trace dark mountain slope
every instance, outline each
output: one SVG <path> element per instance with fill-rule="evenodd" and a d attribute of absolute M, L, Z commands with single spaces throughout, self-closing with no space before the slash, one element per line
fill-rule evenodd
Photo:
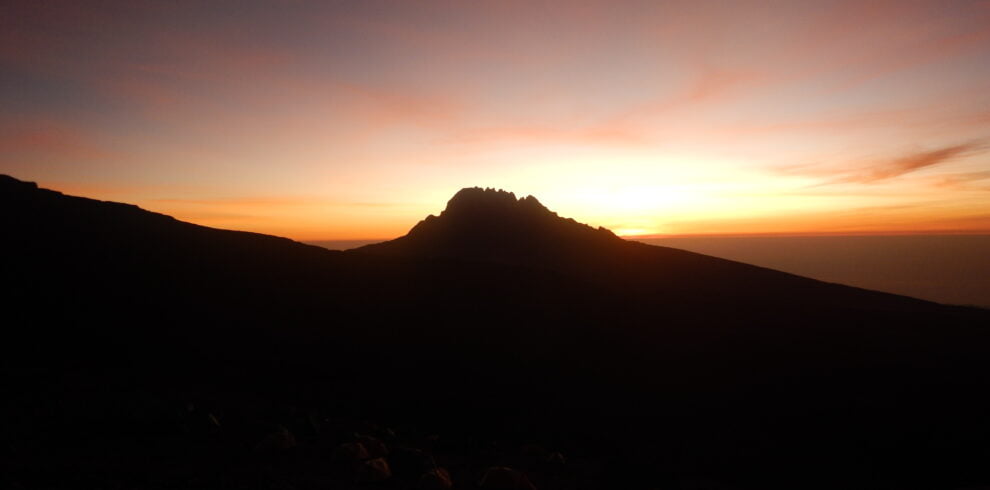
<path fill-rule="evenodd" d="M 4 371 L 10 379 L 3 434 L 25 453 L 25 467 L 43 467 L 44 446 L 85 440 L 128 451 L 162 443 L 145 422 L 121 414 L 144 396 L 165 405 L 195 399 L 245 418 L 244 398 L 323 411 L 339 418 L 381 418 L 458 434 L 463 445 L 447 454 L 453 460 L 490 461 L 478 440 L 541 441 L 564 446 L 598 469 L 583 488 L 657 487 L 656 467 L 675 475 L 701 471 L 748 486 L 793 487 L 795 478 L 812 473 L 822 489 L 888 479 L 928 488 L 941 487 L 950 472 L 954 483 L 990 482 L 978 462 L 990 445 L 990 425 L 986 421 L 988 313 L 840 286 L 677 250 L 626 242 L 609 233 L 556 217 L 532 199 L 473 189 L 458 193 L 441 216 L 421 222 L 406 237 L 351 252 L 331 252 L 280 238 L 200 227 L 126 205 L 67 196 L 7 177 L 0 180 L 4 299 Z M 192 465 L 192 474 L 216 474 L 216 467 Z"/>
<path fill-rule="evenodd" d="M 67 196 L 4 176 L 0 180 L 0 218 L 5 231 L 3 275 L 12 287 L 7 317 L 39 326 L 21 334 L 44 343 L 34 349 L 12 344 L 15 356 L 44 355 L 44 351 L 61 346 L 80 350 L 76 356 L 97 360 L 102 357 L 89 349 L 105 350 L 110 345 L 166 336 L 190 323 L 204 323 L 225 316 L 220 305 L 258 295 L 333 282 L 333 275 L 327 275 L 338 254 L 285 239 L 251 233 L 217 230 L 182 222 L 128 205 Z M 62 335 L 97 337 L 81 344 L 45 334 L 45 328 L 59 328 Z M 151 327 L 167 324 L 167 328 Z"/>
<path fill-rule="evenodd" d="M 817 281 L 763 268 L 675 249 L 622 240 L 603 227 L 597 229 L 559 217 L 530 196 L 517 200 L 512 193 L 494 189 L 466 188 L 457 193 L 439 216 L 430 216 L 416 225 L 407 235 L 387 242 L 368 245 L 346 252 L 356 254 L 460 260 L 518 265 L 557 272 L 573 278 L 608 286 L 640 301 L 657 301 L 669 306 L 717 304 L 724 306 L 775 310 L 808 307 L 879 308 L 906 311 L 932 311 L 945 309 L 928 302 Z"/>
<path fill-rule="evenodd" d="M 774 376 L 776 360 L 818 368 L 884 363 L 924 365 L 942 351 L 958 356 L 984 345 L 967 341 L 987 313 L 840 286 L 678 250 L 626 242 L 607 232 L 557 217 L 532 198 L 518 200 L 508 193 L 467 188 L 456 195 L 441 216 L 420 222 L 406 237 L 341 254 L 275 237 L 200 227 L 126 205 L 72 197 L 7 178 L 2 180 L 2 221 L 8 237 L 4 242 L 4 276 L 12 286 L 8 318 L 46 326 L 14 332 L 34 341 L 14 347 L 8 359 L 34 357 L 97 361 L 125 357 L 138 362 L 195 350 L 207 358 L 262 359 L 304 364 L 348 364 L 355 356 L 386 357 L 417 349 L 439 358 L 481 355 L 451 346 L 484 336 L 502 339 L 510 352 L 526 345 L 537 362 L 570 369 L 563 360 L 602 355 L 619 370 L 649 371 L 657 362 L 680 362 L 694 352 L 766 363 Z M 342 351 L 339 361 L 326 361 L 321 353 L 328 341 Z M 706 364 L 689 377 L 714 369 L 720 372 L 733 364 L 727 361 Z"/>

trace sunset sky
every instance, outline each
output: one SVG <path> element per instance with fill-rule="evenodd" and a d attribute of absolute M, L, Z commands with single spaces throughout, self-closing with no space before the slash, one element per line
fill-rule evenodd
<path fill-rule="evenodd" d="M 131 203 L 203 225 L 275 234 L 303 240 L 399 237 L 426 214 L 437 214 L 457 189 L 469 186 L 495 187 L 535 196 L 559 214 L 624 234 L 844 233 L 960 231 L 990 232 L 990 1 L 712 2 L 357 1 L 35 1 L 0 3 L 0 172 L 70 194 Z"/>

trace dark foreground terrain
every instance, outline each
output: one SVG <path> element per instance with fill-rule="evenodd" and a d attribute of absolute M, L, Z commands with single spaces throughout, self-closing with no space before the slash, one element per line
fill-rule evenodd
<path fill-rule="evenodd" d="M 7 488 L 543 488 L 964 488 L 990 485 L 989 312 L 836 285 L 684 251 L 635 243 L 557 216 L 534 199 L 483 189 L 462 189 L 439 217 L 428 217 L 400 239 L 340 253 L 271 236 L 204 228 L 127 205 L 72 197 L 0 176 L 4 343 L 0 486 Z"/>

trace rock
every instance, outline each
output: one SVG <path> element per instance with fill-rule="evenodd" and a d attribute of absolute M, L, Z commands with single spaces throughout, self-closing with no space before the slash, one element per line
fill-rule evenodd
<path fill-rule="evenodd" d="M 364 446 L 367 451 L 370 458 L 381 458 L 385 457 L 389 454 L 389 450 L 386 444 L 381 440 L 373 436 L 361 434 L 357 434 L 355 438 L 358 443 Z"/>
<path fill-rule="evenodd" d="M 364 445 L 358 442 L 350 442 L 338 445 L 333 451 L 331 455 L 331 460 L 335 462 L 348 463 L 363 461 L 369 459 L 370 455 Z"/>
<path fill-rule="evenodd" d="M 392 473 L 387 461 L 383 458 L 375 458 L 364 461 L 357 470 L 357 482 L 368 482 L 373 483 L 385 481 L 391 477 Z"/>
<path fill-rule="evenodd" d="M 420 477 L 417 488 L 421 490 L 447 490 L 453 488 L 453 483 L 449 473 L 445 468 L 435 468 L 425 473 Z"/>

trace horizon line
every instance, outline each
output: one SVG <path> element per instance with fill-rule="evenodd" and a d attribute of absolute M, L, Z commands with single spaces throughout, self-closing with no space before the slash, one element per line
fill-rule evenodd
<path fill-rule="evenodd" d="M 990 230 L 957 229 L 959 230 L 900 230 L 878 231 L 846 231 L 824 232 L 762 232 L 740 233 L 685 233 L 663 234 L 627 235 L 616 235 L 627 240 L 678 238 L 709 238 L 786 237 L 818 237 L 833 236 L 837 237 L 846 236 L 921 236 L 944 235 L 967 235 L 971 236 L 990 235 Z M 400 235 L 392 238 L 331 238 L 309 239 L 294 239 L 304 243 L 329 242 L 382 242 L 395 239 L 406 235 Z"/>
<path fill-rule="evenodd" d="M 756 238 L 760 237 L 771 238 L 797 237 L 886 236 L 975 236 L 990 235 L 990 229 L 947 229 L 925 230 L 903 230 L 804 231 L 800 232 L 732 232 L 691 233 L 664 233 L 626 234 L 616 233 L 620 238 L 628 240 L 646 240 L 680 238 Z M 303 243 L 333 242 L 360 243 L 375 243 L 387 241 L 404 236 L 404 234 L 389 238 L 301 238 L 283 234 L 238 227 L 224 227 L 205 224 L 181 216 L 177 213 L 153 209 L 134 202 L 93 197 L 67 190 L 60 190 L 56 187 L 33 180 L 24 180 L 6 173 L 0 173 L 0 175 L 22 182 L 32 184 L 41 189 L 57 192 L 72 197 L 80 197 L 93 200 L 133 205 L 147 211 L 165 215 L 184 222 L 217 229 L 255 233 L 286 238 Z"/>

